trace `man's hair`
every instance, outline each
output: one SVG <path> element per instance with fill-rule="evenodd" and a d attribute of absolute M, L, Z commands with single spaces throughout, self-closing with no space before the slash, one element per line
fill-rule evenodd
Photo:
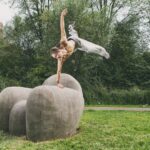
<path fill-rule="evenodd" d="M 54 47 L 50 49 L 51 54 L 56 52 L 60 49 L 58 47 Z"/>

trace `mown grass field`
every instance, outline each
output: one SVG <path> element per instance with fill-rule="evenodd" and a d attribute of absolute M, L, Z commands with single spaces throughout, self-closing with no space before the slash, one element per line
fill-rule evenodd
<path fill-rule="evenodd" d="M 116 111 L 85 111 L 82 118 L 80 125 L 80 129 L 79 133 L 72 137 L 64 139 L 58 139 L 58 140 L 35 143 L 26 140 L 25 137 L 18 137 L 10 136 L 0 131 L 0 150 L 150 150 L 150 112 L 138 112 Z"/>
<path fill-rule="evenodd" d="M 104 105 L 98 104 L 100 105 L 95 105 L 89 104 L 91 105 L 84 105 L 87 107 L 118 107 L 116 108 L 120 107 L 131 108 L 150 108 L 150 105 Z"/>

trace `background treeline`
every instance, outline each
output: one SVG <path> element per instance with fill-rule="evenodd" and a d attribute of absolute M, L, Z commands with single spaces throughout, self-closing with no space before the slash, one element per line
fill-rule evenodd
<path fill-rule="evenodd" d="M 71 56 L 64 65 L 63 72 L 70 74 L 76 78 L 82 85 L 85 98 L 87 103 L 107 104 L 150 104 L 150 50 L 148 46 L 150 39 L 149 35 L 150 29 L 150 17 L 148 12 L 150 12 L 150 0 L 133 0 L 135 1 L 123 0 L 60 0 L 11 0 L 10 2 L 13 7 L 17 7 L 19 10 L 18 15 L 14 17 L 12 21 L 6 25 L 0 36 L 0 90 L 8 86 L 17 86 L 34 87 L 41 84 L 48 77 L 56 73 L 56 61 L 50 57 L 50 48 L 54 46 L 59 42 L 60 36 L 59 21 L 60 13 L 63 8 L 68 8 L 68 14 L 65 19 L 66 26 L 66 30 L 69 23 L 76 22 L 76 29 L 81 37 L 88 40 L 101 45 L 107 49 L 111 56 L 109 60 L 102 59 L 96 55 L 88 54 L 78 51 Z M 129 12 L 125 14 L 124 12 Z"/>

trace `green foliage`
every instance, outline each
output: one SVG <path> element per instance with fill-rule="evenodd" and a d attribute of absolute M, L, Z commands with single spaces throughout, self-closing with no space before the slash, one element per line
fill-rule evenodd
<path fill-rule="evenodd" d="M 82 150 L 94 150 L 103 149 L 101 150 L 110 149 L 135 149 L 146 150 L 150 149 L 149 141 L 150 141 L 149 133 L 150 131 L 150 117 L 149 112 L 136 112 L 114 111 L 85 111 L 82 119 L 80 125 L 79 132 L 75 135 L 71 137 L 64 139 L 58 139 L 50 141 L 43 142 L 39 142 L 35 143 L 25 140 L 25 137 L 17 137 L 11 136 L 1 131 L 0 134 L 0 149 L 5 150 L 13 150 L 11 149 L 20 150 L 38 150 L 36 149 L 45 150 Z"/>
<path fill-rule="evenodd" d="M 139 88 L 135 87 L 132 88 L 127 90 L 123 90 L 117 89 L 109 90 L 103 87 L 99 88 L 97 88 L 97 91 L 92 93 L 87 92 L 87 98 L 88 96 L 86 103 L 89 104 L 113 104 L 128 105 L 126 104 L 133 105 L 137 105 L 141 104 L 143 105 L 150 104 L 150 100 L 149 99 L 150 95 L 150 91 L 148 90 L 140 90 Z M 96 98 L 91 96 L 93 94 L 97 93 L 97 97 Z M 88 98 L 91 97 L 91 99 Z"/>
<path fill-rule="evenodd" d="M 143 16 L 145 11 L 139 11 L 139 5 L 136 10 L 137 3 L 133 2 L 130 3 L 126 0 L 121 1 L 117 0 L 106 1 L 106 0 L 95 1 L 89 0 L 65 0 L 62 2 L 61 0 L 53 1 L 50 0 L 46 1 L 35 0 L 23 1 L 15 0 L 14 2 L 20 10 L 20 12 L 24 17 L 19 17 L 20 15 L 15 16 L 11 24 L 6 25 L 4 31 L 5 38 L 0 38 L 0 64 L 1 88 L 5 87 L 5 81 L 7 86 L 12 85 L 11 83 L 16 81 L 16 85 L 31 87 L 33 87 L 41 84 L 47 77 L 56 73 L 56 60 L 52 59 L 50 55 L 50 48 L 58 44 L 60 37 L 60 31 L 59 27 L 60 17 L 60 13 L 64 8 L 68 7 L 68 13 L 65 18 L 66 32 L 68 24 L 74 21 L 76 22 L 76 28 L 79 34 L 79 36 L 94 43 L 104 46 L 110 54 L 111 58 L 109 60 L 101 59 L 96 55 L 85 54 L 85 53 L 78 51 L 73 54 L 65 63 L 63 67 L 63 72 L 70 74 L 76 78 L 82 85 L 85 98 L 86 98 L 90 104 L 95 99 L 96 103 L 104 99 L 109 99 L 109 103 L 126 103 L 126 102 L 138 104 L 149 103 L 145 95 L 148 95 L 144 92 L 150 90 L 150 53 L 145 43 L 141 43 L 141 33 L 139 30 L 139 24 L 141 24 L 141 15 Z M 127 15 L 122 21 L 118 22 L 117 20 L 117 16 L 120 10 L 126 8 L 126 6 L 130 7 L 129 13 Z M 139 94 L 135 95 L 129 90 L 136 86 L 140 89 Z M 120 92 L 119 90 L 116 92 L 112 89 L 125 89 Z M 146 10 L 148 9 L 149 3 L 145 3 Z M 125 98 L 130 99 L 125 102 Z M 113 97 L 118 97 L 118 101 L 115 100 L 117 99 Z M 145 41 L 148 40 L 145 36 Z M 141 93 L 143 89 L 144 94 Z M 121 95 L 119 100 L 119 95 Z"/>
<path fill-rule="evenodd" d="M 9 86 L 19 86 L 20 85 L 19 81 L 11 79 L 4 77 L 0 76 L 0 91 Z"/>

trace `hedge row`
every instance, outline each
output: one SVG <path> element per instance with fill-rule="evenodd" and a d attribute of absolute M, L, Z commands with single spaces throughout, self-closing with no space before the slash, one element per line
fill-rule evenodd
<path fill-rule="evenodd" d="M 97 93 L 87 91 L 85 92 L 86 102 L 88 104 L 111 104 L 111 105 L 115 104 L 120 105 L 118 104 L 129 105 L 136 105 L 143 104 L 141 105 L 150 104 L 150 90 L 142 90 L 135 88 L 137 89 L 124 90 L 117 89 L 113 90 L 108 90 L 104 88 L 99 88 L 99 90 L 94 91 Z"/>

